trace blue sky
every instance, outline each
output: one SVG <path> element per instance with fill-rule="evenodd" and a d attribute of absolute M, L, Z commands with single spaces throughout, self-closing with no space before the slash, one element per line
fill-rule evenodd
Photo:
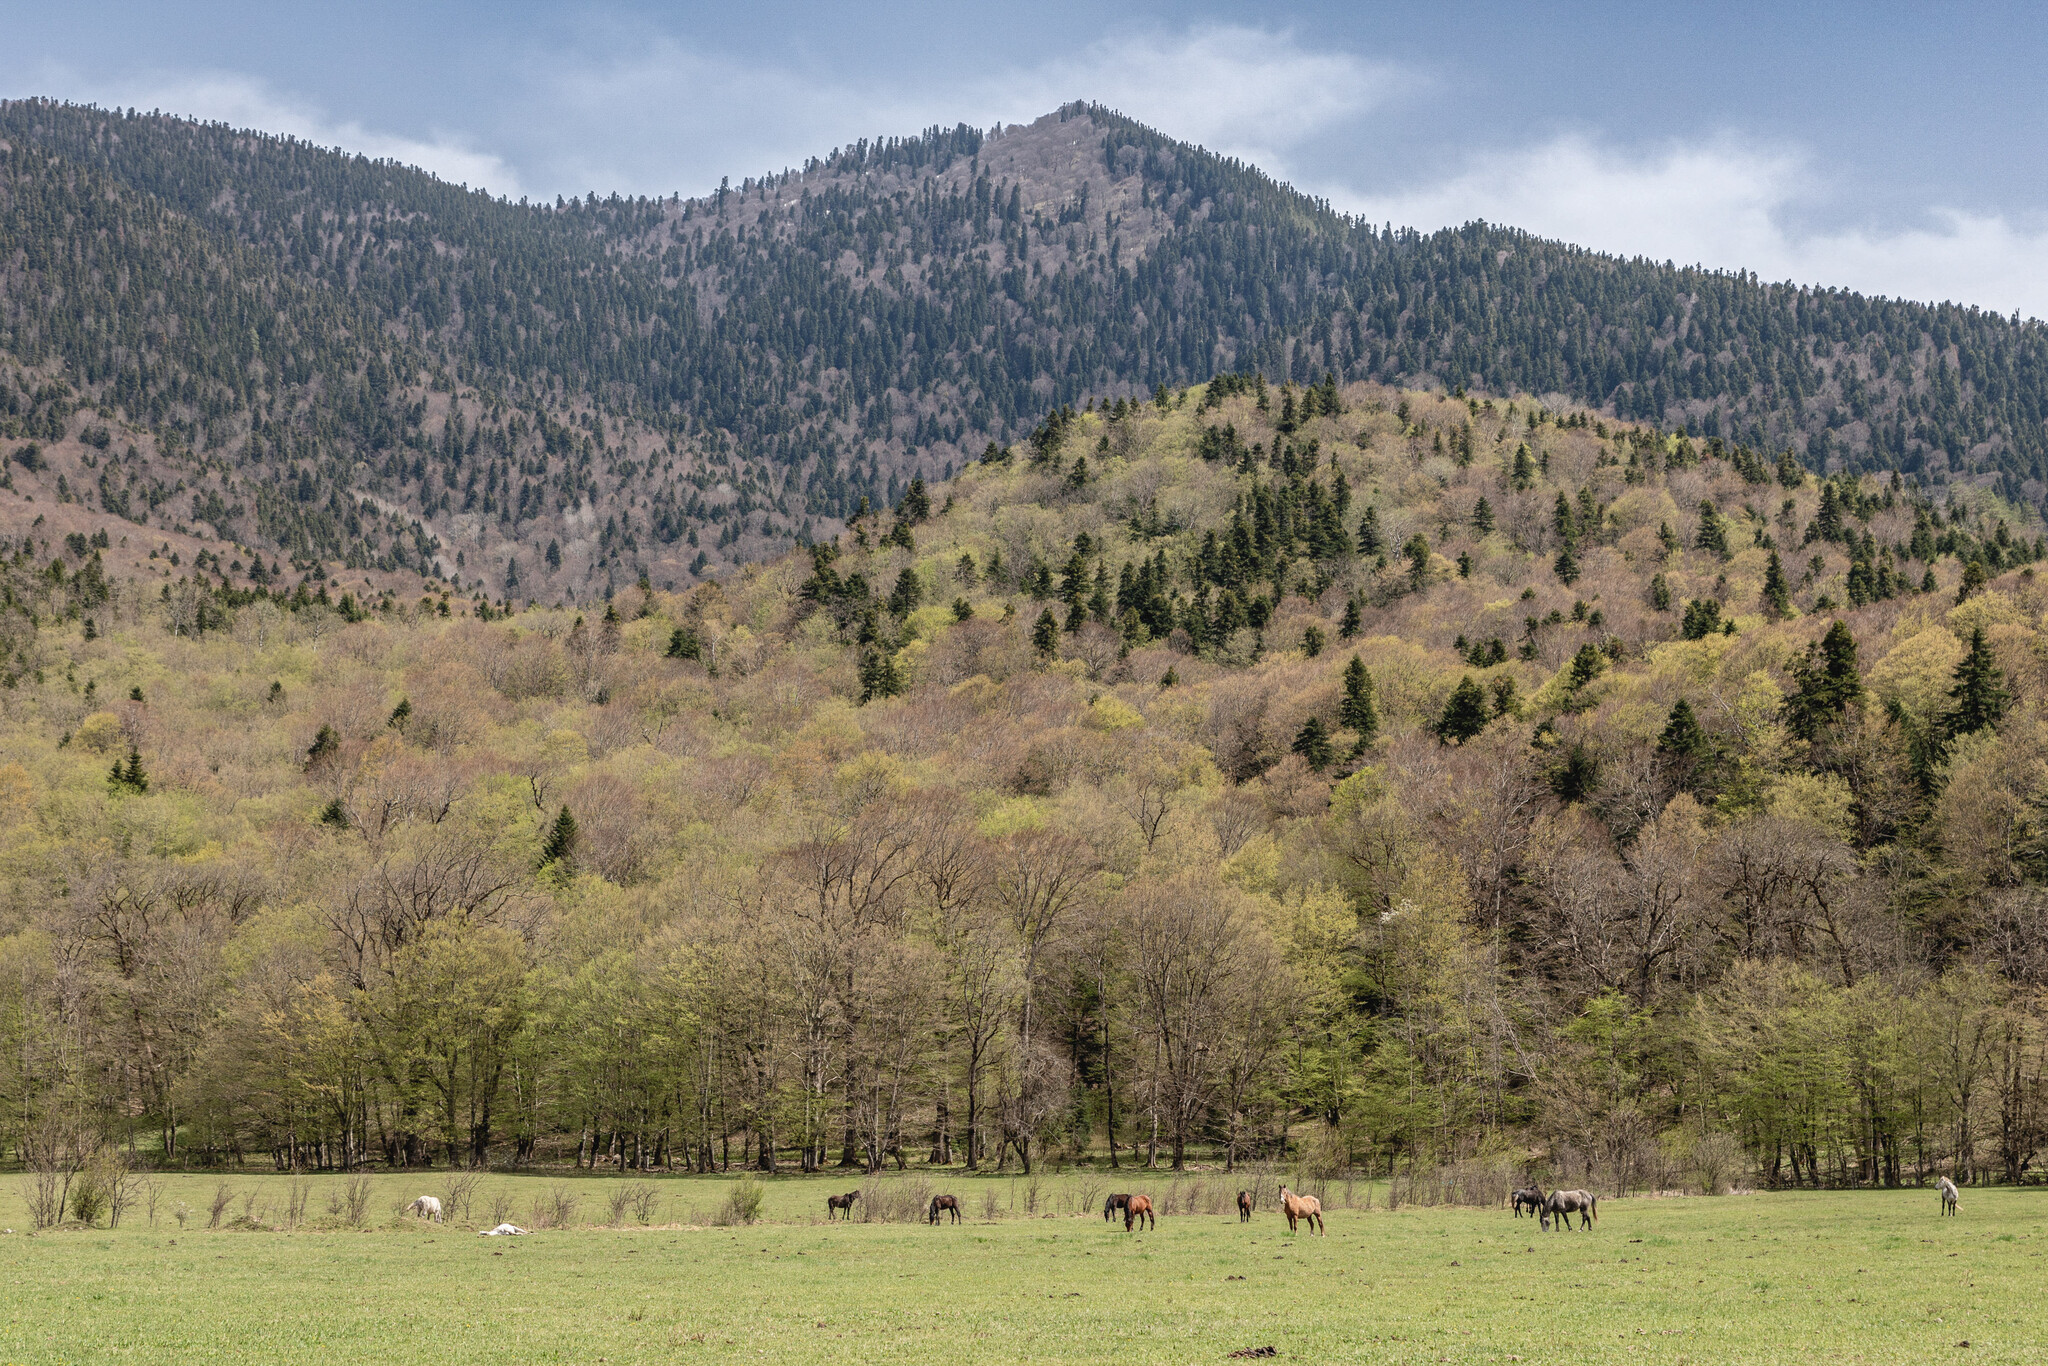
<path fill-rule="evenodd" d="M 1426 228 L 1483 217 L 1609 250 L 1916 298 L 1945 298 L 2048 317 L 2048 7 L 2019 5 L 1627 4 L 901 4 L 872 9 L 814 4 L 450 4 L 429 0 L 313 6 L 221 0 L 0 2 L 0 90 L 198 114 L 403 159 L 506 194 L 703 191 L 719 180 L 779 168 L 858 137 L 906 133 L 931 123 L 1025 121 L 1069 98 L 1100 99 L 1177 136 L 1246 157 L 1347 210 Z"/>

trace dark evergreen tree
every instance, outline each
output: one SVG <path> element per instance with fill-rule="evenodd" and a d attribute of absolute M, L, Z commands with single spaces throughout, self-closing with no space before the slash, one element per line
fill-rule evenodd
<path fill-rule="evenodd" d="M 1319 716 L 1311 715 L 1296 734 L 1290 751 L 1301 756 L 1313 772 L 1322 773 L 1335 757 L 1334 747 L 1327 726 Z"/>
<path fill-rule="evenodd" d="M 1770 553 L 1766 568 L 1764 584 L 1761 595 L 1766 614 L 1771 620 L 1781 620 L 1793 614 L 1789 586 L 1785 575 L 1779 552 L 1773 549 Z"/>
<path fill-rule="evenodd" d="M 1339 724 L 1357 734 L 1357 748 L 1361 751 L 1376 737 L 1379 725 L 1372 678 L 1359 656 L 1353 655 L 1346 666 L 1343 675 L 1344 696 L 1339 713 Z"/>
<path fill-rule="evenodd" d="M 1981 627 L 1973 630 L 1966 658 L 1956 666 L 1949 695 L 1953 705 L 1943 719 L 1943 729 L 1949 737 L 1960 737 L 1996 724 L 2003 716 L 2011 698 Z"/>
<path fill-rule="evenodd" d="M 564 803 L 543 839 L 538 861 L 541 868 L 554 867 L 566 871 L 572 868 L 579 841 L 578 825 L 568 806 Z"/>
<path fill-rule="evenodd" d="M 1461 743 L 1482 733 L 1490 718 L 1485 693 L 1471 675 L 1465 675 L 1451 693 L 1433 729 L 1441 743 Z"/>
<path fill-rule="evenodd" d="M 1813 741 L 1841 717 L 1862 694 L 1856 644 L 1847 626 L 1837 619 L 1817 647 L 1810 645 L 1802 662 L 1793 668 L 1794 691 L 1784 702 L 1782 713 L 1788 732 L 1804 740 Z"/>

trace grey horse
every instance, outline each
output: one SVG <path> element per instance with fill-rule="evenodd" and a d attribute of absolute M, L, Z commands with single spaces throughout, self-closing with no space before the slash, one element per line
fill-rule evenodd
<path fill-rule="evenodd" d="M 1597 1216 L 1597 1198 L 1585 1190 L 1559 1191 L 1552 1192 L 1545 1202 L 1540 1216 L 1546 1229 L 1551 1228 L 1553 1219 L 1559 1229 L 1569 1227 L 1571 1213 L 1580 1214 L 1580 1229 L 1589 1229 Z"/>

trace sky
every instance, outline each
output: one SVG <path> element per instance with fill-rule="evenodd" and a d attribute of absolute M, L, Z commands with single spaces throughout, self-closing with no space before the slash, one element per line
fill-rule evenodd
<path fill-rule="evenodd" d="M 2015 4 L 1621 3 L 1182 3 L 907 3 L 871 8 L 787 0 L 743 4 L 384 1 L 312 6 L 273 0 L 0 0 L 0 92 L 194 115 L 399 159 L 509 197 L 604 193 L 690 194 L 796 164 L 858 138 L 910 134 L 930 124 L 1027 122 L 1071 99 L 1098 100 L 1178 138 L 1236 156 L 1368 220 L 1429 229 L 1483 218 L 1606 251 L 2048 319 L 2048 6 Z"/>

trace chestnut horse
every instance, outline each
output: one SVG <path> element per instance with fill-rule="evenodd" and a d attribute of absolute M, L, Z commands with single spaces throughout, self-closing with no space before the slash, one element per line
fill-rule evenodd
<path fill-rule="evenodd" d="M 832 1221 L 836 1213 L 843 1212 L 850 1221 L 851 1217 L 851 1205 L 861 1197 L 858 1190 L 844 1194 L 828 1196 L 828 1221 Z"/>
<path fill-rule="evenodd" d="M 950 1212 L 951 1222 L 957 1224 L 962 1220 L 961 1207 L 957 1197 L 949 1194 L 934 1195 L 929 1206 L 928 1223 L 935 1225 L 939 1223 L 941 1211 Z"/>
<path fill-rule="evenodd" d="M 1283 1185 L 1280 1191 L 1280 1201 L 1288 1221 L 1290 1232 L 1296 1231 L 1298 1221 L 1306 1220 L 1319 1235 L 1326 1235 L 1320 1201 L 1314 1196 L 1297 1196 L 1287 1187 Z"/>
<path fill-rule="evenodd" d="M 1127 1207 L 1131 1197 L 1128 1193 L 1114 1193 L 1107 1196 L 1103 1208 L 1103 1215 L 1105 1222 L 1109 1222 L 1114 1214 L 1124 1211 Z"/>
<path fill-rule="evenodd" d="M 1125 1207 L 1125 1227 L 1127 1232 L 1131 1231 L 1135 1225 L 1149 1223 L 1149 1227 L 1156 1229 L 1156 1216 L 1153 1211 L 1153 1204 L 1148 1196 L 1135 1194 L 1128 1197 Z"/>
<path fill-rule="evenodd" d="M 1237 1196 L 1237 1206 L 1241 1222 L 1249 1222 L 1252 1216 L 1252 1199 L 1249 1192 L 1241 1190 Z"/>

